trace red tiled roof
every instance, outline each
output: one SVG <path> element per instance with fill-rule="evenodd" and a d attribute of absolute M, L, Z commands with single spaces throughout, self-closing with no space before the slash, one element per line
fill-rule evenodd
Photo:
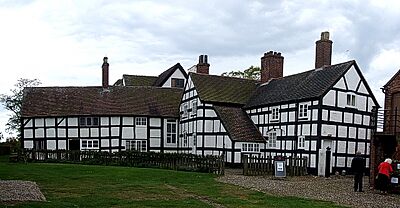
<path fill-rule="evenodd" d="M 160 117 L 179 117 L 179 106 L 182 93 L 182 89 L 174 88 L 144 87 L 126 87 L 114 86 L 105 91 L 102 87 L 33 87 L 24 89 L 24 96 L 22 104 L 22 117 L 57 116 L 98 115 L 138 115 Z"/>

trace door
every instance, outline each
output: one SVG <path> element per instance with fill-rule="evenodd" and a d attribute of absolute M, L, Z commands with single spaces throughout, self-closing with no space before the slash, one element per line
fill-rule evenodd
<path fill-rule="evenodd" d="M 69 140 L 69 150 L 80 150 L 80 141 L 77 139 L 73 139 Z"/>
<path fill-rule="evenodd" d="M 397 93 L 392 94 L 391 107 L 389 122 L 389 131 L 394 133 L 399 132 L 400 132 L 400 92 L 395 92 Z"/>
<path fill-rule="evenodd" d="M 331 150 L 332 148 L 332 140 L 326 139 L 328 140 L 322 140 L 321 143 L 321 149 L 319 150 L 319 154 L 318 171 L 318 175 L 321 176 L 325 176 L 325 171 L 326 165 L 329 165 L 330 167 L 330 173 L 332 173 L 332 150 L 331 153 L 331 159 L 329 164 L 326 164 L 326 153 L 328 146 Z"/>

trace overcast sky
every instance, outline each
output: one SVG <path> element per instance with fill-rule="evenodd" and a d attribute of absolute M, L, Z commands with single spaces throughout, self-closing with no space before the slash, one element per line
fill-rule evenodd
<path fill-rule="evenodd" d="M 319 39 L 321 31 L 329 31 L 333 44 L 333 64 L 351 60 L 356 60 L 379 102 L 383 104 L 383 95 L 380 89 L 400 68 L 400 2 L 395 0 L 355 1 L 311 1 L 278 1 L 274 0 L 252 1 L 248 0 L 224 1 L 211 0 L 193 1 L 186 0 L 180 1 L 61 1 L 57 0 L 25 1 L 0 0 L 0 60 L 1 66 L 0 93 L 8 93 L 18 78 L 36 78 L 42 81 L 42 86 L 90 86 L 101 85 L 101 66 L 103 57 L 108 55 L 110 66 L 110 83 L 113 83 L 124 74 L 157 75 L 178 62 L 186 69 L 197 63 L 199 54 L 209 54 L 210 74 L 218 74 L 236 69 L 245 69 L 251 65 L 259 66 L 262 53 L 271 50 L 281 52 L 284 57 L 284 75 L 297 73 L 314 68 L 315 41 Z M 0 108 L 0 132 L 4 132 L 8 114 L 4 109 Z"/>

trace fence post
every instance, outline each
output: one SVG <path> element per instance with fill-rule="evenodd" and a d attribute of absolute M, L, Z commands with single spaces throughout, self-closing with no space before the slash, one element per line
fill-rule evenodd
<path fill-rule="evenodd" d="M 242 155 L 243 169 L 243 175 L 247 175 L 248 173 L 248 156 L 246 155 Z"/>
<path fill-rule="evenodd" d="M 332 148 L 328 147 L 326 149 L 326 155 L 325 170 L 325 177 L 330 177 L 330 168 L 331 164 L 330 166 L 331 162 L 331 149 Z"/>

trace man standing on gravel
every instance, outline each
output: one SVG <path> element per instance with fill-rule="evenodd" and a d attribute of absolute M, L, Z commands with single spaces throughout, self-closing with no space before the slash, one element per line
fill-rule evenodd
<path fill-rule="evenodd" d="M 351 165 L 352 170 L 354 174 L 354 190 L 356 193 L 357 189 L 359 192 L 363 192 L 362 187 L 363 174 L 365 170 L 366 163 L 364 158 L 361 156 L 361 152 L 357 151 L 356 153 L 356 157 L 353 158 Z"/>

